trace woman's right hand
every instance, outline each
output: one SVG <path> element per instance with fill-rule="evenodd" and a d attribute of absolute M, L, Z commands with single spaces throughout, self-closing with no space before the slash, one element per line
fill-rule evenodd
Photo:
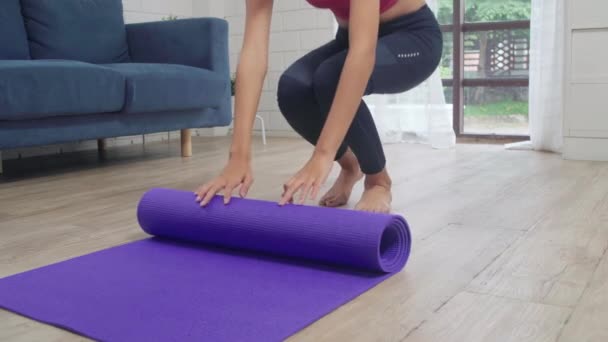
<path fill-rule="evenodd" d="M 228 204 L 233 193 L 240 185 L 239 193 L 241 197 L 245 197 L 247 194 L 253 182 L 252 172 L 249 158 L 231 157 L 223 170 L 219 176 L 198 188 L 195 193 L 197 202 L 200 202 L 201 207 L 207 205 L 218 192 L 222 191 L 224 196 L 224 204 Z"/>

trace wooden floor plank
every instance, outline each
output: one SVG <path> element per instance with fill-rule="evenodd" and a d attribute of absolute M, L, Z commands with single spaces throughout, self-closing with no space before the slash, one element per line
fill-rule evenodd
<path fill-rule="evenodd" d="M 408 342 L 426 342 L 430 341 L 455 342 L 484 342 L 488 341 L 497 342 L 554 342 L 572 309 L 567 308 L 502 298 L 465 292 L 461 292 L 428 321 L 423 324 L 403 341 Z"/>
<path fill-rule="evenodd" d="M 602 260 L 598 266 L 588 288 L 585 291 L 581 300 L 576 307 L 561 336 L 558 341 L 563 342 L 603 342 L 608 341 L 608 248 L 604 253 Z"/>
<path fill-rule="evenodd" d="M 605 165 L 595 164 L 589 167 L 589 171 L 578 178 L 577 185 L 561 198 L 558 204 L 532 229 L 524 237 L 519 243 L 513 246 L 472 282 L 469 290 L 474 292 L 557 305 L 574 306 L 579 300 L 608 244 L 608 227 L 605 218 L 608 207 L 608 170 Z"/>

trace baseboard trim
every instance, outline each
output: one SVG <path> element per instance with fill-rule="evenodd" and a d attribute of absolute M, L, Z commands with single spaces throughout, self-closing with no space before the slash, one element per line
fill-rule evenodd
<path fill-rule="evenodd" d="M 564 137 L 563 158 L 569 160 L 599 161 L 608 161 L 608 139 L 595 138 Z"/>

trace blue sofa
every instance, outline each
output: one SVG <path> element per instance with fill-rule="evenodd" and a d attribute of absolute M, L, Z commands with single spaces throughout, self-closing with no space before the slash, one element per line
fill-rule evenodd
<path fill-rule="evenodd" d="M 176 130 L 182 130 L 182 137 L 189 141 L 189 128 L 227 126 L 231 120 L 231 96 L 228 54 L 228 26 L 224 20 L 213 18 L 189 19 L 124 25 L 122 0 L 1 0 L 0 5 L 0 150 L 22 147 Z"/>

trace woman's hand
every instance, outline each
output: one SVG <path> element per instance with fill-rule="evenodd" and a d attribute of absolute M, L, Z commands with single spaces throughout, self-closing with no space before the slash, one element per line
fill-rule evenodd
<path fill-rule="evenodd" d="M 224 199 L 224 203 L 228 204 L 234 190 L 240 186 L 239 193 L 241 197 L 245 197 L 253 182 L 252 172 L 250 164 L 249 158 L 239 157 L 231 157 L 223 170 L 218 177 L 200 187 L 195 193 L 197 202 L 200 202 L 201 206 L 206 206 L 218 192 L 223 191 Z"/>
<path fill-rule="evenodd" d="M 283 205 L 294 200 L 295 195 L 299 190 L 299 198 L 297 202 L 302 204 L 309 198 L 315 200 L 318 194 L 320 188 L 325 182 L 331 170 L 334 160 L 333 154 L 325 154 L 315 153 L 300 171 L 286 183 L 284 185 L 284 192 L 279 202 L 280 205 Z"/>

